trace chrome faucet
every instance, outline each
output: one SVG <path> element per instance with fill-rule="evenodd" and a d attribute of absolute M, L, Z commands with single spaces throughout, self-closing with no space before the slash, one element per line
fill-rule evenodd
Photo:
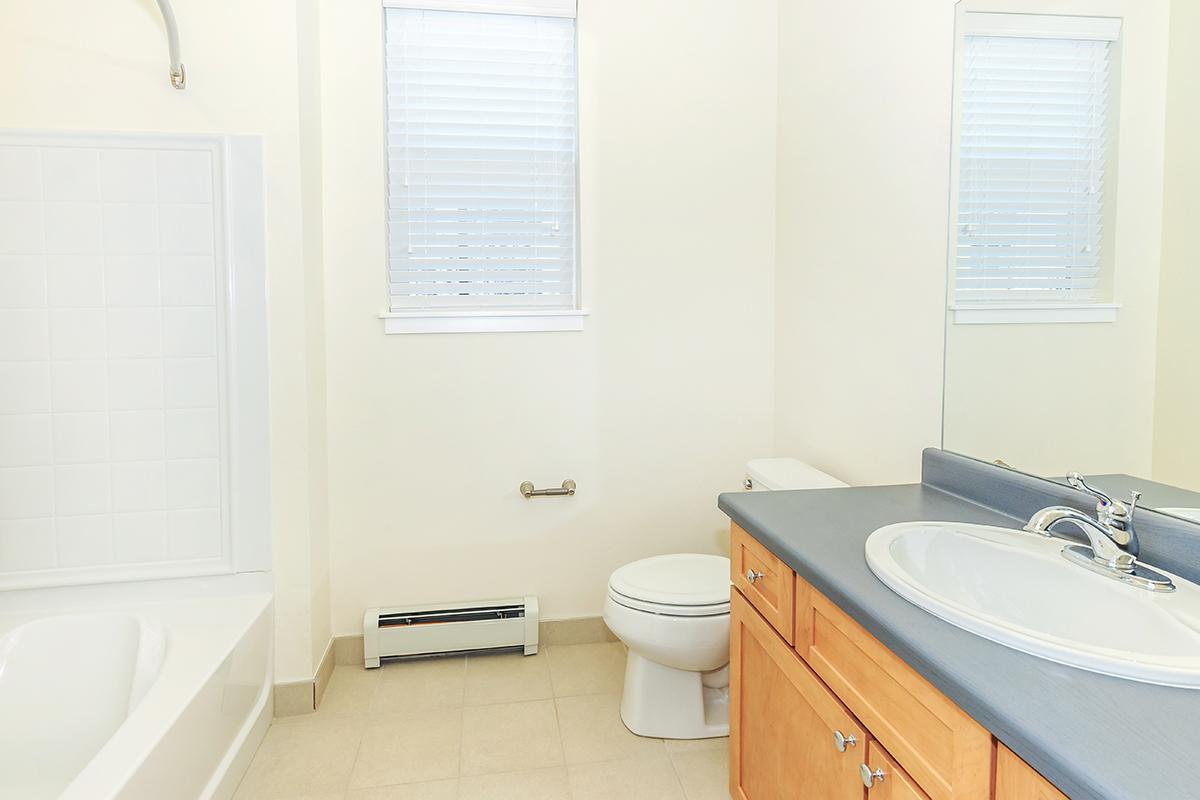
<path fill-rule="evenodd" d="M 1065 506 L 1053 506 L 1037 511 L 1025 527 L 1026 531 L 1048 536 L 1056 525 L 1065 522 L 1072 523 L 1088 537 L 1095 558 L 1111 568 L 1126 572 L 1132 571 L 1139 553 L 1139 546 L 1134 527 L 1133 518 L 1141 492 L 1134 491 L 1129 505 L 1112 499 L 1109 495 L 1089 485 L 1080 473 L 1072 472 L 1066 478 L 1073 488 L 1086 492 L 1097 499 L 1095 519 L 1073 508 Z"/>
<path fill-rule="evenodd" d="M 1080 473 L 1072 472 L 1067 477 L 1068 483 L 1074 488 L 1092 495 L 1097 501 L 1095 518 L 1068 506 L 1051 506 L 1035 513 L 1024 528 L 1028 532 L 1051 536 L 1053 529 L 1061 523 L 1071 523 L 1087 537 L 1090 547 L 1069 544 L 1061 553 L 1068 559 L 1101 573 L 1141 587 L 1158 591 L 1170 591 L 1175 587 L 1168 577 L 1139 563 L 1138 558 L 1140 548 L 1134 525 L 1134 517 L 1141 495 L 1139 491 L 1133 491 L 1129 503 L 1115 500 L 1105 493 L 1089 485 Z"/>

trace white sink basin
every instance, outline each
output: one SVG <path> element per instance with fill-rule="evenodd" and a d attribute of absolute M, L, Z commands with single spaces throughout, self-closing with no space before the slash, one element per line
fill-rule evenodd
<path fill-rule="evenodd" d="M 1157 508 L 1160 512 L 1187 519 L 1194 521 L 1200 522 L 1200 508 Z"/>
<path fill-rule="evenodd" d="M 1173 575 L 1177 590 L 1168 594 L 1152 592 L 1100 575 L 1060 557 L 1066 541 L 1016 530 L 948 522 L 916 522 L 886 526 L 874 532 L 865 544 L 868 565 L 884 584 L 913 604 L 965 630 L 1020 651 L 1087 670 L 1150 683 L 1193 688 L 1200 688 L 1200 587 Z"/>

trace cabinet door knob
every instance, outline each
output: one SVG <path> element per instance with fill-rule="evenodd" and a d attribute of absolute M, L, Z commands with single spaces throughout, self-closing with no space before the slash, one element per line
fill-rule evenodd
<path fill-rule="evenodd" d="M 867 764 L 864 763 L 859 766 L 860 777 L 864 786 L 869 789 L 873 787 L 876 782 L 883 782 L 886 776 L 884 771 L 879 769 L 872 770 Z"/>
<path fill-rule="evenodd" d="M 835 746 L 838 751 L 844 753 L 848 747 L 856 746 L 857 742 L 856 736 L 852 734 L 847 736 L 840 731 L 834 730 L 834 738 Z"/>
<path fill-rule="evenodd" d="M 757 581 L 763 578 L 763 573 L 754 571 L 753 569 L 748 569 L 746 574 L 746 578 L 749 583 L 753 584 Z"/>

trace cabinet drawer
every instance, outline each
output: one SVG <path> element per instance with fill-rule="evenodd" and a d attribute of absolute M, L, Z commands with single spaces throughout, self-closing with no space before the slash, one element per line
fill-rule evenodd
<path fill-rule="evenodd" d="M 999 744 L 997 754 L 996 785 L 996 800 L 1068 800 L 1067 796 L 1061 792 L 1021 759 L 1005 746 Z"/>
<path fill-rule="evenodd" d="M 993 744 L 989 733 L 835 605 L 800 578 L 795 579 L 796 604 L 796 650 L 932 800 L 977 800 L 991 795 Z"/>
<path fill-rule="evenodd" d="M 737 525 L 733 524 L 731 528 L 731 574 L 732 582 L 784 639 L 790 644 L 794 644 L 794 605 L 795 577 L 793 571 Z"/>

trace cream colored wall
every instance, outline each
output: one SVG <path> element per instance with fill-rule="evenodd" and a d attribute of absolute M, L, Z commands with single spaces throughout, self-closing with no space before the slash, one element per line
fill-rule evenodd
<path fill-rule="evenodd" d="M 273 553 L 276 577 L 277 678 L 285 681 L 313 675 L 312 653 L 318 639 L 324 647 L 329 626 L 314 625 L 312 579 L 321 569 L 310 549 L 310 490 L 322 491 L 319 471 L 310 470 L 309 399 L 322 393 L 319 375 L 308 372 L 305 333 L 314 299 L 306 292 L 302 226 L 296 5 L 278 0 L 249 0 L 237 3 L 177 3 L 190 86 L 182 93 L 169 88 L 165 34 L 153 2 L 85 3 L 68 0 L 0 1 L 0 127 L 75 130 L 201 132 L 262 134 L 265 140 L 270 324 Z"/>
<path fill-rule="evenodd" d="M 771 451 L 772 295 L 774 266 L 775 2 L 661 0 L 650 13 L 636 0 L 580 0 L 579 13 L 582 258 L 587 319 L 583 333 L 384 335 L 377 315 L 384 307 L 383 123 L 380 7 L 377 0 L 325 0 L 323 7 L 324 207 L 329 389 L 329 460 L 333 626 L 336 633 L 358 632 L 364 607 L 536 593 L 548 619 L 599 614 L 609 571 L 633 558 L 674 551 L 722 552 L 727 521 L 715 508 L 716 493 L 737 487 L 745 460 Z M 554 486 L 569 476 L 579 483 L 575 498 L 526 501 L 516 491 L 521 480 Z"/>
<path fill-rule="evenodd" d="M 987 460 L 1001 458 L 1015 467 L 1036 474 L 1062 474 L 1071 470 L 1096 473 L 1117 472 L 1149 476 L 1151 471 L 1163 183 L 1163 146 L 1169 0 L 970 0 L 970 9 L 1123 17 L 1120 65 L 1120 109 L 1116 174 L 1107 176 L 1108 201 L 1115 197 L 1115 247 L 1112 258 L 1114 300 L 1121 305 L 1116 322 L 1095 324 L 947 325 L 945 447 Z"/>
<path fill-rule="evenodd" d="M 307 496 L 309 520 L 309 585 L 311 593 L 310 654 L 314 672 L 328 647 L 331 631 L 331 592 L 329 563 L 328 472 L 326 378 L 325 286 L 323 252 L 323 179 L 320 0 L 296 0 L 297 20 L 301 189 L 302 235 L 304 255 L 305 299 L 307 314 L 305 337 L 307 360 L 309 465 L 311 490 Z"/>
<path fill-rule="evenodd" d="M 790 0 L 781 3 L 778 36 L 780 58 L 776 371 L 776 453 L 798 456 L 854 484 L 918 480 L 921 448 L 939 443 L 942 367 L 942 321 L 949 161 L 951 72 L 954 11 L 949 0 L 856 0 L 849 2 Z"/>
<path fill-rule="evenodd" d="M 1200 80 L 1200 51 L 1195 44 L 1200 34 L 1200 3 L 1175 1 L 1171 8 L 1165 168 L 1162 272 L 1159 301 L 1158 384 L 1155 402 L 1154 479 L 1200 491 L 1200 316 L 1196 307 L 1200 296 L 1200 260 L 1194 240 L 1197 222 L 1200 218 L 1200 149 L 1200 105 L 1197 101 L 1197 84 Z"/>

